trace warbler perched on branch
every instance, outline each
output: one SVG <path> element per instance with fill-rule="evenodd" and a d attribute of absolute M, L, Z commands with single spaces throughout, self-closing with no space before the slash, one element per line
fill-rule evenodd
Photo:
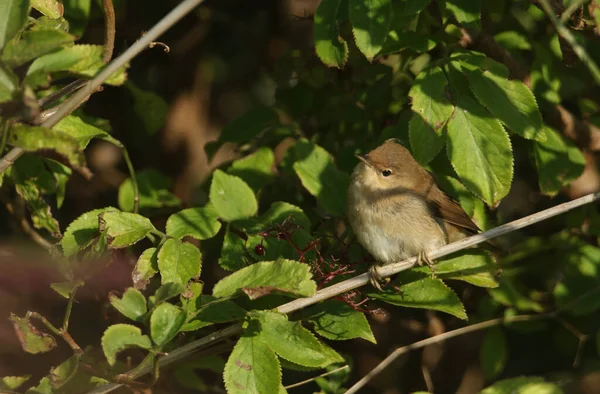
<path fill-rule="evenodd" d="M 353 172 L 348 192 L 348 215 L 350 223 L 359 242 L 380 264 L 387 264 L 401 261 L 416 255 L 420 264 L 424 263 L 432 264 L 426 253 L 447 244 L 477 233 L 481 231 L 459 204 L 442 191 L 437 185 L 432 175 L 413 158 L 409 151 L 394 139 L 390 139 L 366 155 L 356 155 L 361 160 Z M 376 288 L 381 289 L 375 265 L 370 268 L 371 282 Z"/>

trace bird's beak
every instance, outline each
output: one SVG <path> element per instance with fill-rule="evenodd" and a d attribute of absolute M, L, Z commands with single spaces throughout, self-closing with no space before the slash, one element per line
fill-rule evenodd
<path fill-rule="evenodd" d="M 356 154 L 355 156 L 360 160 L 366 164 L 371 167 L 373 166 L 368 157 L 368 155 L 360 155 Z"/>

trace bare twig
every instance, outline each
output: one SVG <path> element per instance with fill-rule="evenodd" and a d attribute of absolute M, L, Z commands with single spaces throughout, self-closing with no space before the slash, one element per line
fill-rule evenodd
<path fill-rule="evenodd" d="M 314 381 L 319 378 L 327 376 L 341 371 L 349 368 L 349 365 L 345 365 L 343 366 L 335 369 L 324 373 L 314 377 L 295 383 L 284 387 L 286 390 L 292 388 L 298 387 L 309 383 Z"/>
<path fill-rule="evenodd" d="M 103 0 L 103 5 L 105 20 L 105 37 L 103 51 L 103 61 L 107 64 L 111 59 L 113 54 L 114 48 L 116 30 L 115 23 L 115 15 L 114 8 L 112 0 Z"/>
<path fill-rule="evenodd" d="M 427 254 L 432 259 L 436 259 L 476 245 L 500 236 L 523 228 L 596 201 L 600 199 L 600 193 L 594 193 L 559 205 L 500 226 L 485 232 L 445 246 Z M 312 297 L 296 299 L 277 308 L 278 312 L 288 314 L 302 309 L 319 302 L 339 295 L 355 289 L 369 283 L 369 274 L 365 273 L 320 290 Z M 241 324 L 236 324 L 189 343 L 171 352 L 160 361 L 161 366 L 168 365 L 189 355 L 201 348 L 205 348 L 217 342 L 241 333 Z M 416 256 L 407 260 L 381 267 L 377 270 L 381 277 L 387 277 L 412 268 L 416 263 Z M 120 384 L 110 384 L 98 388 L 90 392 L 96 394 L 107 393 L 119 388 Z M 134 378 L 150 372 L 151 368 L 139 368 Z"/>
<path fill-rule="evenodd" d="M 5 207 L 8 212 L 18 223 L 20 227 L 22 232 L 32 239 L 31 240 L 40 246 L 49 251 L 53 249 L 53 244 L 38 233 L 28 221 L 26 217 L 14 207 L 13 203 L 6 197 L 2 195 L 1 199 L 3 200 Z"/>
<path fill-rule="evenodd" d="M 360 380 L 347 390 L 345 394 L 353 394 L 357 392 L 368 383 L 371 379 L 382 371 L 400 356 L 413 350 L 421 348 L 444 341 L 448 339 L 502 324 L 507 323 L 530 321 L 544 319 L 554 316 L 554 313 L 546 313 L 548 314 L 530 315 L 524 315 L 508 317 L 504 317 L 490 320 L 464 327 L 425 339 L 403 347 L 396 349 L 372 370 Z"/>
<path fill-rule="evenodd" d="M 589 56 L 587 52 L 576 40 L 574 36 L 571 32 L 557 17 L 553 9 L 548 0 L 538 0 L 541 6 L 554 26 L 559 36 L 563 38 L 571 47 L 580 60 L 585 64 L 597 84 L 600 85 L 600 70 L 593 59 Z"/>

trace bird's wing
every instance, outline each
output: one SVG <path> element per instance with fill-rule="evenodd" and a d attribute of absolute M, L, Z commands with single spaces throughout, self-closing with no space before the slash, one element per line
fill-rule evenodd
<path fill-rule="evenodd" d="M 477 225 L 472 220 L 469 216 L 458 203 L 446 194 L 434 184 L 431 188 L 428 194 L 428 198 L 434 206 L 438 209 L 443 220 L 454 225 L 461 227 L 476 233 L 481 231 Z"/>

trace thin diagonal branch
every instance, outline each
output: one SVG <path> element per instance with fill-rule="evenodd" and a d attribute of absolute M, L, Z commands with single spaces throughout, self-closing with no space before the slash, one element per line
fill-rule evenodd
<path fill-rule="evenodd" d="M 526 227 L 599 200 L 600 193 L 594 193 L 576 199 L 497 227 L 485 232 L 445 246 L 429 253 L 428 256 L 432 259 L 436 259 L 476 245 L 500 236 Z M 369 274 L 365 273 L 320 290 L 312 297 L 296 299 L 277 308 L 278 312 L 287 314 L 297 311 L 324 300 L 337 296 L 365 285 L 369 282 Z M 171 352 L 160 360 L 160 366 L 165 366 L 181 359 L 199 350 L 210 346 L 222 340 L 238 334 L 242 331 L 241 324 L 236 324 L 189 343 Z M 414 257 L 404 261 L 380 267 L 377 271 L 381 277 L 387 277 L 412 268 L 416 263 L 417 258 Z M 89 393 L 98 394 L 110 393 L 123 385 L 114 383 L 97 388 Z M 151 372 L 151 367 L 136 369 L 136 376 L 130 376 L 135 378 Z"/>

